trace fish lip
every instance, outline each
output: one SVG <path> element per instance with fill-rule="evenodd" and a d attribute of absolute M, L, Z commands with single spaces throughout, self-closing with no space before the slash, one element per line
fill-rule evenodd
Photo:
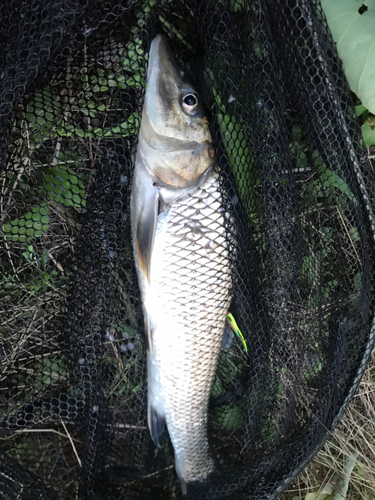
<path fill-rule="evenodd" d="M 170 100 L 172 96 L 182 101 L 182 96 L 187 93 L 197 93 L 189 77 L 181 70 L 181 66 L 176 57 L 169 43 L 169 39 L 165 35 L 157 34 L 151 43 L 149 53 L 147 79 L 147 87 L 150 87 L 154 93 L 164 97 L 166 101 Z M 203 113 L 203 107 L 193 115 L 208 123 L 207 118 Z M 146 95 L 146 111 L 150 105 Z"/>
<path fill-rule="evenodd" d="M 147 86 L 142 120 L 146 113 L 152 129 L 155 131 L 158 129 L 158 121 L 157 117 L 165 111 L 169 113 L 174 100 L 179 98 L 183 84 L 181 76 L 179 72 L 179 66 L 165 36 L 160 34 L 155 37 L 151 43 L 149 52 L 147 76 Z"/>
<path fill-rule="evenodd" d="M 150 46 L 149 55 L 149 66 L 151 63 L 151 67 L 155 64 L 154 61 L 158 61 L 160 58 L 159 52 L 160 50 L 160 46 L 165 47 L 167 43 L 167 39 L 166 39 L 165 35 L 159 34 L 155 36 L 155 37 L 152 41 Z"/>
<path fill-rule="evenodd" d="M 157 34 L 151 43 L 149 54 L 149 61 L 147 81 L 149 82 L 153 77 L 155 71 L 157 72 L 168 73 L 172 74 L 177 81 L 182 81 L 178 70 L 179 66 L 173 53 L 169 45 L 167 37 L 161 34 Z"/>

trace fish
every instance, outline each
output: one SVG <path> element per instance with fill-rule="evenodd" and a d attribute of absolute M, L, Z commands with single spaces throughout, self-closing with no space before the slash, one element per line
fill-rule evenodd
<path fill-rule="evenodd" d="M 189 485 L 208 483 L 213 474 L 218 473 L 209 449 L 207 425 L 209 400 L 221 347 L 228 309 L 232 298 L 232 281 L 225 225 L 226 213 L 224 209 L 216 160 L 206 111 L 196 90 L 181 70 L 164 35 L 157 35 L 152 41 L 149 53 L 146 88 L 135 160 L 131 197 L 131 219 L 133 251 L 144 317 L 147 353 L 148 405 L 148 425 L 152 439 L 158 448 L 166 426 L 174 450 L 175 468 L 184 495 Z"/>

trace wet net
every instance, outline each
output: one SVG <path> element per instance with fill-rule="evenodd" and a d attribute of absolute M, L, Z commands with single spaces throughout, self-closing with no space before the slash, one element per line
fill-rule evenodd
<path fill-rule="evenodd" d="M 209 489 L 195 490 L 193 498 L 274 499 L 316 454 L 344 412 L 365 369 L 373 344 L 375 253 L 374 179 L 362 145 L 353 101 L 319 2 L 312 0 L 144 0 L 140 1 L 98 0 L 14 0 L 0 5 L 0 201 L 1 205 L 0 252 L 0 499 L 61 499 L 182 499 L 169 438 L 162 439 L 160 450 L 153 445 L 147 425 L 146 353 L 142 312 L 130 237 L 130 192 L 144 92 L 149 44 L 157 33 L 167 34 L 174 53 L 197 86 L 211 117 L 210 121 L 219 171 L 230 246 L 234 297 L 230 308 L 245 339 L 249 353 L 237 336 L 220 354 L 210 400 L 208 427 L 210 450 L 220 473 Z"/>

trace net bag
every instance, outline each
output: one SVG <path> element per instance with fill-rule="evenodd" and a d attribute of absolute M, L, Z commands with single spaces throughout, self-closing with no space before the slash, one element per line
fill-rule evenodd
<path fill-rule="evenodd" d="M 194 499 L 275 499 L 317 453 L 344 412 L 357 387 L 373 347 L 375 252 L 374 178 L 366 157 L 351 95 L 319 2 L 312 0 L 162 0 L 122 1 L 108 0 L 14 0 L 0 5 L 0 320 L 0 498 L 9 500 L 84 499 L 107 500 L 178 499 L 183 497 L 175 471 L 172 444 L 166 436 L 157 450 L 152 442 L 147 425 L 146 351 L 142 311 L 130 235 L 130 193 L 145 86 L 148 50 L 155 35 L 164 33 L 186 73 L 193 79 L 211 116 L 210 124 L 220 176 L 233 285 L 231 310 L 246 343 L 236 336 L 221 350 L 210 398 L 208 433 L 211 452 L 220 473 L 209 487 L 194 490 Z"/>

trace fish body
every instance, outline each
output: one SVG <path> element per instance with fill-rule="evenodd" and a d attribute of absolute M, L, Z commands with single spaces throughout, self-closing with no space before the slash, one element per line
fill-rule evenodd
<path fill-rule="evenodd" d="M 231 298 L 231 279 L 224 223 L 224 214 L 208 122 L 195 90 L 183 77 L 164 37 L 159 34 L 151 44 L 146 92 L 134 173 L 131 202 L 131 213 L 134 254 L 143 307 L 147 335 L 148 399 L 148 425 L 155 444 L 159 446 L 159 438 L 166 424 L 174 449 L 176 469 L 184 494 L 188 483 L 206 480 L 214 470 L 214 462 L 209 452 L 207 433 L 208 403 L 222 341 L 227 312 Z"/>

